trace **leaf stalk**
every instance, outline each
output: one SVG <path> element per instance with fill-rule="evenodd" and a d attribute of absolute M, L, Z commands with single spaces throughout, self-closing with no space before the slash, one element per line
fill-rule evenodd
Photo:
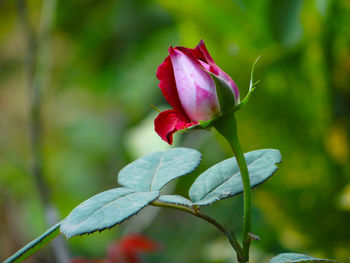
<path fill-rule="evenodd" d="M 194 208 L 187 207 L 180 205 L 166 203 L 157 201 L 153 201 L 151 204 L 152 206 L 170 208 L 180 210 L 193 215 L 202 219 L 206 221 L 214 226 L 220 230 L 228 239 L 232 247 L 233 247 L 237 254 L 237 258 L 240 263 L 242 259 L 242 248 L 238 241 L 237 237 L 233 231 L 229 232 L 219 223 L 216 220 L 201 212 L 199 208 L 192 207 Z"/>

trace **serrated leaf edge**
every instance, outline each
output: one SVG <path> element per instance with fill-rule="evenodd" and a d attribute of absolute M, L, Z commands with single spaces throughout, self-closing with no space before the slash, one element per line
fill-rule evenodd
<path fill-rule="evenodd" d="M 159 196 L 158 200 L 164 203 L 170 204 L 181 205 L 186 207 L 191 208 L 195 205 L 192 201 L 180 195 L 162 195 L 160 196 Z M 180 197 L 184 199 L 190 203 L 192 204 L 188 204 L 183 202 L 170 202 L 166 200 L 162 199 L 162 197 L 166 197 L 169 196 L 173 196 Z"/>
<path fill-rule="evenodd" d="M 202 206 L 206 206 L 210 205 L 215 202 L 221 200 L 228 198 L 233 197 L 242 193 L 244 191 L 243 190 L 232 195 L 228 194 L 226 196 L 222 195 L 221 197 L 217 197 L 217 200 L 207 204 L 201 204 L 209 194 L 226 182 L 232 178 L 234 176 L 235 176 L 241 172 L 239 170 L 239 172 L 233 175 L 227 179 L 222 183 L 218 184 L 214 189 L 205 195 L 202 199 L 195 202 L 192 199 L 190 195 L 190 199 L 194 204 L 195 205 Z M 274 163 L 274 170 L 269 177 L 268 177 L 264 180 L 253 186 L 251 186 L 251 189 L 253 189 L 258 186 L 265 182 L 272 177 L 277 170 L 278 170 L 278 166 L 275 164 L 280 164 L 282 161 L 281 157 L 280 160 L 280 161 Z M 281 154 L 279 150 L 275 149 L 260 149 L 263 150 L 271 150 L 278 151 L 279 155 L 280 156 L 281 156 Z M 249 165 L 253 164 L 256 161 L 262 157 L 263 155 L 261 156 L 248 165 L 248 169 L 249 169 Z M 221 162 L 223 162 L 229 159 L 234 159 L 235 161 L 234 156 L 223 161 Z M 215 164 L 206 170 L 206 171 L 213 167 L 218 164 Z M 259 151 L 260 150 L 255 150 L 255 151 Z M 253 152 L 255 152 L 254 151 L 250 151 Z M 204 170 L 203 174 L 205 172 Z"/>
<path fill-rule="evenodd" d="M 66 233 L 62 229 L 63 224 L 65 219 L 62 222 L 62 224 L 60 228 L 60 232 L 68 239 L 72 237 L 85 235 L 87 234 L 88 235 L 96 232 L 100 232 L 100 233 L 105 230 L 108 229 L 108 230 L 120 224 L 129 219 L 133 216 L 137 215 L 138 213 L 152 202 L 159 198 L 160 192 L 158 191 L 151 191 L 154 192 L 158 192 L 158 195 L 153 199 L 143 206 L 136 212 L 125 218 L 121 221 L 114 224 L 109 227 L 93 230 L 94 231 L 85 232 L 77 234 L 70 235 Z M 144 192 L 145 193 L 152 193 L 150 192 L 138 191 L 134 189 L 131 189 L 136 191 L 130 194 L 140 193 Z M 118 199 L 125 197 L 131 193 L 128 193 L 119 198 Z M 106 206 L 108 204 L 106 204 L 102 207 L 98 209 L 100 209 Z M 115 198 L 113 201 L 109 202 L 110 203 L 111 203 L 116 200 Z M 93 214 L 97 211 L 96 209 Z M 87 218 L 83 220 L 86 221 Z M 87 198 L 86 202 L 88 200 Z M 68 218 L 69 214 L 68 216 L 66 218 Z M 81 224 L 82 223 L 78 224 L 81 225 Z M 89 218 L 91 215 L 88 217 Z"/>
<path fill-rule="evenodd" d="M 289 261 L 279 262 L 280 263 L 310 263 L 319 262 L 323 262 L 327 263 L 328 262 L 337 263 L 341 263 L 341 262 L 336 260 L 326 259 L 314 258 L 314 257 L 299 253 L 295 253 L 289 252 L 291 253 L 285 252 L 287 253 L 281 253 L 277 255 L 270 260 L 270 263 L 275 259 L 283 255 L 292 254 L 296 254 L 301 256 L 310 257 L 313 259 L 299 259 L 295 260 L 291 259 L 285 259 Z"/>

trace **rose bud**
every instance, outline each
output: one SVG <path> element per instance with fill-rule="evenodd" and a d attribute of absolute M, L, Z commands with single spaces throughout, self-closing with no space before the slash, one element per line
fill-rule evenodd
<path fill-rule="evenodd" d="M 232 110 L 234 106 L 240 104 L 239 91 L 233 80 L 222 70 L 217 66 L 207 50 L 203 41 L 200 41 L 196 48 L 192 49 L 181 47 L 169 47 L 169 55 L 158 68 L 157 73 L 157 77 L 160 81 L 159 86 L 167 102 L 171 105 L 173 109 L 160 112 L 154 122 L 155 126 L 155 130 L 162 139 L 172 145 L 173 135 L 176 131 L 186 129 L 200 123 L 212 120 L 218 117 L 224 113 Z"/>

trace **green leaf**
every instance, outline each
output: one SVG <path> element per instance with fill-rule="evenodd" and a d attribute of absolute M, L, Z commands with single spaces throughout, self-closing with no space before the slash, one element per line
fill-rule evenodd
<path fill-rule="evenodd" d="M 190 200 L 189 200 L 182 196 L 178 195 L 161 195 L 158 200 L 165 203 L 172 204 L 180 205 L 190 207 L 191 207 L 195 204 Z"/>
<path fill-rule="evenodd" d="M 150 203 L 158 198 L 159 195 L 159 191 L 147 192 L 139 192 L 133 189 L 124 187 L 109 190 L 98 194 L 85 201 L 75 208 L 73 210 L 62 222 L 60 231 L 69 238 L 73 236 L 85 234 L 103 230 L 114 226 L 121 223 L 127 219 L 134 215 Z"/>
<path fill-rule="evenodd" d="M 178 147 L 180 148 L 173 148 L 169 150 L 161 152 L 155 152 L 139 159 L 129 164 L 120 171 L 118 177 L 118 183 L 123 186 L 129 187 L 141 191 L 158 191 L 170 181 L 176 178 L 192 172 L 199 164 L 201 159 L 201 155 L 198 151 L 191 149 Z"/>
<path fill-rule="evenodd" d="M 40 236 L 31 242 L 26 245 L 18 251 L 13 255 L 4 261 L 4 263 L 20 262 L 24 260 L 30 256 L 43 247 L 52 240 L 58 235 L 59 235 L 59 228 L 61 224 L 61 222 L 55 225 L 49 229 Z"/>
<path fill-rule="evenodd" d="M 196 205 L 208 205 L 218 200 L 219 200 L 237 195 L 243 191 L 243 186 L 239 168 L 235 158 L 230 158 L 219 163 L 213 166 L 200 175 L 194 182 L 189 191 L 190 198 L 194 203 Z M 248 170 L 250 175 L 251 187 L 257 186 L 267 180 L 278 168 L 275 164 L 281 162 L 281 156 L 279 150 L 269 149 L 264 149 L 246 153 L 245 158 L 248 166 Z"/>
<path fill-rule="evenodd" d="M 235 97 L 232 89 L 223 78 L 212 73 L 208 71 L 207 71 L 215 82 L 216 90 L 220 107 L 220 111 L 223 115 L 232 111 L 236 104 L 239 104 L 239 101 L 235 101 Z"/>
<path fill-rule="evenodd" d="M 326 259 L 322 259 L 316 258 L 309 256 L 301 254 L 293 253 L 283 253 L 274 257 L 270 262 L 271 263 L 295 263 L 293 262 L 304 263 L 323 262 L 340 262 L 338 261 Z"/>

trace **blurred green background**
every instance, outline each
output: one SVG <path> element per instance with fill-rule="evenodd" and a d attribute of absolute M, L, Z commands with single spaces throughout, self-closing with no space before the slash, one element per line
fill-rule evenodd
<path fill-rule="evenodd" d="M 169 45 L 195 47 L 202 38 L 217 64 L 234 79 L 243 95 L 247 92 L 251 65 L 260 54 L 261 58 L 256 68 L 256 77 L 261 83 L 246 108 L 237 113 L 240 138 L 244 151 L 266 148 L 279 148 L 284 159 L 277 173 L 267 182 L 253 191 L 253 232 L 262 238 L 252 246 L 252 262 L 267 262 L 276 253 L 292 251 L 350 262 L 350 166 L 349 162 L 350 48 L 350 0 L 142 0 L 67 1 L 1 0 L 0 5 L 0 220 L 0 259 L 4 259 L 47 229 L 47 206 L 52 203 L 59 219 L 63 218 L 79 203 L 97 193 L 116 186 L 117 172 L 131 161 L 147 153 L 169 147 L 153 131 L 153 120 L 157 113 L 150 107 L 150 103 L 163 108 L 169 107 L 160 92 L 155 74 L 157 66 L 165 59 Z M 66 243 L 72 257 L 99 258 L 104 257 L 107 245 L 128 233 L 139 232 L 163 244 L 163 252 L 144 256 L 145 262 L 236 262 L 234 254 L 228 243 L 217 230 L 198 219 L 177 211 L 147 208 L 134 218 L 111 230 L 70 239 Z M 197 173 L 185 176 L 168 187 L 165 191 L 186 195 L 189 187 L 199 172 L 232 154 L 221 136 L 213 132 L 201 131 L 184 135 L 175 135 L 176 145 L 198 149 L 204 156 Z M 221 201 L 203 210 L 223 224 L 238 231 L 241 227 L 242 205 L 241 197 Z M 36 144 L 43 155 L 34 159 L 29 128 L 37 119 L 31 115 L 32 87 L 37 79 L 42 84 L 39 88 L 42 131 Z M 54 262 L 53 252 L 49 246 L 30 258 L 27 262 Z M 31 167 L 39 157 L 43 174 L 39 183 Z"/>

